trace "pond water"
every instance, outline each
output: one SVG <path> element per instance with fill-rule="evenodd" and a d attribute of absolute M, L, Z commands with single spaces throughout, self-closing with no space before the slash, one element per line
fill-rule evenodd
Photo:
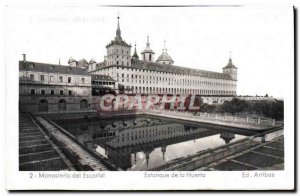
<path fill-rule="evenodd" d="M 169 161 L 185 156 L 194 154 L 200 151 L 226 144 L 244 138 L 250 132 L 224 130 L 221 128 L 215 128 L 205 125 L 192 125 L 188 123 L 178 122 L 174 120 L 155 118 L 147 116 L 117 119 L 109 119 L 69 120 L 67 121 L 59 120 L 55 122 L 75 136 L 79 141 L 108 159 L 112 163 L 118 166 L 124 170 L 135 171 L 151 169 L 163 165 Z"/>

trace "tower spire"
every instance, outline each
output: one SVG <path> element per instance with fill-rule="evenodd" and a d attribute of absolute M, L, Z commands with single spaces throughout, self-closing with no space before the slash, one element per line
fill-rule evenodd
<path fill-rule="evenodd" d="M 120 17 L 119 18 L 119 14 L 118 12 L 117 21 L 118 19 L 117 26 L 116 37 L 122 38 L 121 37 L 121 33 L 119 21 Z"/>
<path fill-rule="evenodd" d="M 232 54 L 232 51 L 230 49 L 229 59 L 229 63 L 227 64 L 232 64 L 232 56 L 231 58 Z"/>
<path fill-rule="evenodd" d="M 163 51 L 166 52 L 167 52 L 166 45 L 166 40 L 164 40 L 164 47 Z"/>
<path fill-rule="evenodd" d="M 149 36 L 148 34 L 147 39 L 147 41 L 146 46 L 149 47 L 150 47 Z"/>
<path fill-rule="evenodd" d="M 146 48 L 141 52 L 142 56 L 142 60 L 152 62 L 154 61 L 154 54 L 155 54 L 154 52 L 150 47 L 149 35 L 147 35 L 147 37 Z"/>
<path fill-rule="evenodd" d="M 136 44 L 135 42 L 135 47 L 133 56 L 132 57 L 133 59 L 138 60 L 139 58 L 138 54 L 137 56 L 136 48 Z"/>

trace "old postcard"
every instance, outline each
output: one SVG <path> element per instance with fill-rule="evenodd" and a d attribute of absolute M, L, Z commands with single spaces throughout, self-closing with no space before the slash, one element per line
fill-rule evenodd
<path fill-rule="evenodd" d="M 7 161 L 7 189 L 12 190 L 294 190 L 294 95 L 294 10 L 292 6 L 246 6 L 242 5 L 212 6 L 197 5 L 179 6 L 156 6 L 60 5 L 24 5 L 8 4 L 5 9 L 5 25 L 7 86 L 7 121 L 6 130 L 8 150 Z"/>

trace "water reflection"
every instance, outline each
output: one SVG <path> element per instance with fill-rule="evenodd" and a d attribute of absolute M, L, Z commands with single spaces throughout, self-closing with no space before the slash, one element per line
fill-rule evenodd
<path fill-rule="evenodd" d="M 146 117 L 141 117 L 137 118 L 131 118 L 119 120 L 99 121 L 100 120 L 90 121 L 77 121 L 72 123 L 60 122 L 56 122 L 77 137 L 78 141 L 85 144 L 90 148 L 96 151 L 113 163 L 124 170 L 145 170 L 163 165 L 167 162 L 184 156 L 191 155 L 203 150 L 225 144 L 242 138 L 248 133 L 238 132 L 238 134 L 219 129 L 215 129 L 205 126 L 198 126 L 190 125 L 169 120 Z"/>

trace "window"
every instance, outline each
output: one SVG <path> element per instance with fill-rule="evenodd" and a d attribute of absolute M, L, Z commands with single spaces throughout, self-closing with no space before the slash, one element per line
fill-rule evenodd
<path fill-rule="evenodd" d="M 63 95 L 64 94 L 62 89 L 61 91 L 60 89 L 60 95 Z"/>
<path fill-rule="evenodd" d="M 59 82 L 63 82 L 63 77 L 61 76 L 59 76 Z"/>
<path fill-rule="evenodd" d="M 54 95 L 54 90 L 51 90 L 51 95 Z"/>
<path fill-rule="evenodd" d="M 84 83 L 85 83 L 85 78 L 81 78 L 81 82 Z"/>
<path fill-rule="evenodd" d="M 70 89 L 68 92 L 69 97 L 70 96 L 72 95 L 72 91 Z"/>
<path fill-rule="evenodd" d="M 43 90 L 45 89 L 41 90 L 41 95 L 45 95 L 45 90 Z"/>
<path fill-rule="evenodd" d="M 53 82 L 54 80 L 54 76 L 50 76 L 50 82 Z"/>
<path fill-rule="evenodd" d="M 31 89 L 31 95 L 35 95 L 35 89 Z"/>
<path fill-rule="evenodd" d="M 30 74 L 30 80 L 34 80 L 34 74 Z"/>
<path fill-rule="evenodd" d="M 40 81 L 44 81 L 44 75 L 40 75 Z"/>
<path fill-rule="evenodd" d="M 68 83 L 71 83 L 71 77 L 68 77 Z"/>

